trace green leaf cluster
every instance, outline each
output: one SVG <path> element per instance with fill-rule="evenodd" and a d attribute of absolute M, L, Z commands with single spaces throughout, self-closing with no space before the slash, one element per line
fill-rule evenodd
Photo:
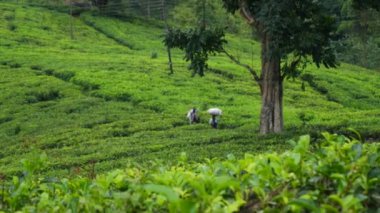
<path fill-rule="evenodd" d="M 379 11 L 380 11 L 380 2 L 376 0 L 351 0 L 354 8 L 357 9 L 361 10 L 371 8 L 375 9 Z"/>
<path fill-rule="evenodd" d="M 208 68 L 207 62 L 209 55 L 212 54 L 223 51 L 223 45 L 227 42 L 224 37 L 225 35 L 223 30 L 219 28 L 211 29 L 205 29 L 204 27 L 192 29 L 182 31 L 179 29 L 168 29 L 164 41 L 165 45 L 170 48 L 179 48 L 185 52 L 184 60 L 190 61 L 189 70 L 192 70 L 194 75 L 198 74 L 202 76 L 204 75 L 204 70 Z"/>
<path fill-rule="evenodd" d="M 282 154 L 276 153 L 271 153 L 256 155 L 246 154 L 242 160 L 230 155 L 227 160 L 211 159 L 206 160 L 202 163 L 195 163 L 187 162 L 186 155 L 182 153 L 178 165 L 172 166 L 158 163 L 154 168 L 148 170 L 131 165 L 124 170 L 118 170 L 97 176 L 94 180 L 81 177 L 70 179 L 61 179 L 42 177 L 34 173 L 21 177 L 14 177 L 11 181 L 2 183 L 2 192 L 0 202 L 0 210 L 7 211 L 34 212 L 183 212 L 231 212 L 244 211 L 255 212 L 261 210 L 265 212 L 279 211 L 302 212 L 308 211 L 319 212 L 356 212 L 379 209 L 380 175 L 380 149 L 379 144 L 364 144 L 360 141 L 342 136 L 323 133 L 324 141 L 312 143 L 309 136 L 302 136 L 297 142 L 289 141 L 295 148 Z"/>
<path fill-rule="evenodd" d="M 265 0 L 248 0 L 240 2 L 245 2 L 254 22 L 252 24 L 262 40 L 267 39 L 271 41 L 270 46 L 271 52 L 263 56 L 285 59 L 291 54 L 300 57 L 306 58 L 311 56 L 313 62 L 318 66 L 323 65 L 328 68 L 337 66 L 337 62 L 335 54 L 335 49 L 332 41 L 338 40 L 341 36 L 337 33 L 338 22 L 334 14 L 329 10 L 325 0 L 295 0 L 287 1 Z M 240 9 L 239 1 L 229 0 L 223 0 L 224 5 L 227 10 L 233 13 Z"/>

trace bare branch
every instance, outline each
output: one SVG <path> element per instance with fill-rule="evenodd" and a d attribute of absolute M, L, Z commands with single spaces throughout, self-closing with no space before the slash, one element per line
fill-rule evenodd
<path fill-rule="evenodd" d="M 257 81 L 259 84 L 261 80 L 257 73 L 253 68 L 246 64 L 241 63 L 239 60 L 230 54 L 225 50 L 221 51 L 226 54 L 230 59 L 238 65 L 243 67 L 247 69 L 252 75 L 255 81 Z"/>

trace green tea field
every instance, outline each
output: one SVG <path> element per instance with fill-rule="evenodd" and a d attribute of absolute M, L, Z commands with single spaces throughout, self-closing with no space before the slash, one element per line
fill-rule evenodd
<path fill-rule="evenodd" d="M 44 170 L 45 174 L 68 176 L 87 173 L 87 169 L 93 164 L 97 173 L 122 168 L 131 161 L 144 165 L 156 160 L 167 163 L 175 162 L 180 153 L 186 152 L 190 161 L 200 161 L 206 158 L 225 158 L 229 153 L 241 158 L 246 153 L 254 154 L 275 151 L 281 152 L 290 148 L 286 141 L 303 134 L 311 134 L 314 141 L 322 131 L 349 133 L 351 128 L 361 133 L 369 141 L 380 141 L 380 72 L 342 63 L 337 69 L 318 68 L 310 64 L 300 78 L 286 80 L 284 84 L 284 109 L 285 131 L 280 134 L 263 136 L 258 134 L 261 103 L 259 88 L 247 70 L 236 65 L 225 56 L 218 54 L 210 58 L 209 69 L 204 77 L 192 77 L 180 50 L 173 50 L 174 74 L 169 75 L 166 47 L 162 44 L 165 23 L 158 21 L 145 22 L 139 19 L 117 19 L 84 13 L 77 17 L 45 8 L 26 6 L 0 2 L 0 173 L 7 175 L 21 174 L 20 159 L 29 159 L 39 153 L 46 153 L 48 158 L 48 169 Z M 260 69 L 260 44 L 250 39 L 227 33 L 227 49 L 245 63 Z M 212 107 L 220 107 L 223 111 L 218 129 L 212 129 L 208 123 L 209 116 L 206 111 Z M 194 106 L 201 111 L 201 124 L 190 125 L 185 114 Z"/>

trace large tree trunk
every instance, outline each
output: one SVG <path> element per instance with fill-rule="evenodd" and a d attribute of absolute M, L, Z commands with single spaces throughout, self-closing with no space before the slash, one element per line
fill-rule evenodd
<path fill-rule="evenodd" d="M 262 101 L 262 106 L 260 118 L 260 134 L 276 133 L 280 133 L 283 129 L 283 110 L 282 106 L 283 90 L 280 65 L 281 61 L 280 57 L 277 57 L 275 53 L 273 55 L 273 50 L 271 50 L 270 39 L 269 37 L 265 35 L 262 40 L 262 67 L 261 80 L 260 84 Z"/>

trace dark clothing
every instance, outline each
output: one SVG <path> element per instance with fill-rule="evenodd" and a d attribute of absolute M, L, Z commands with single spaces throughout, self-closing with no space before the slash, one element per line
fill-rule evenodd
<path fill-rule="evenodd" d="M 213 128 L 217 128 L 218 122 L 216 118 L 216 116 L 212 116 L 212 117 L 209 122 L 210 124 Z"/>

